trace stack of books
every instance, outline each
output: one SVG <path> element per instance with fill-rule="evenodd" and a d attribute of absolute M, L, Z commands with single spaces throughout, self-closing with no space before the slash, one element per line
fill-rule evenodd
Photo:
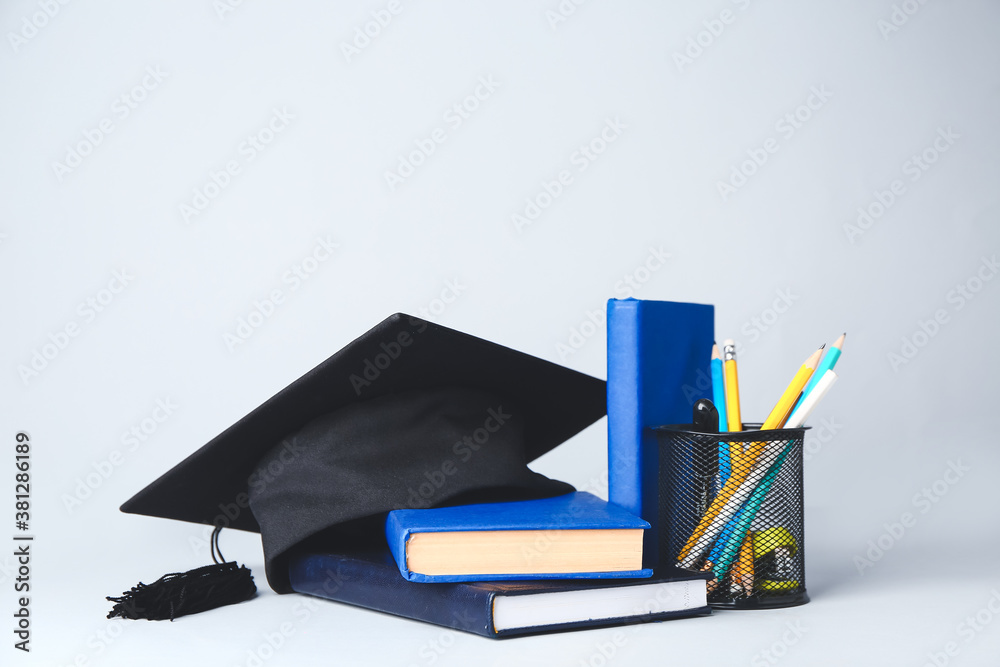
<path fill-rule="evenodd" d="M 491 637 L 500 637 L 624 623 L 633 623 L 707 614 L 706 576 L 669 567 L 662 571 L 643 568 L 643 534 L 650 524 L 621 508 L 583 491 L 545 499 L 424 509 L 390 511 L 385 526 L 388 548 L 335 554 L 323 551 L 299 553 L 290 562 L 290 580 L 293 590 Z"/>

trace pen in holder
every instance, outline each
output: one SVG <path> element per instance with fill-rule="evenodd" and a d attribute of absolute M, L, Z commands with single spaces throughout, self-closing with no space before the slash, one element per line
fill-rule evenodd
<path fill-rule="evenodd" d="M 760 424 L 744 424 L 742 432 L 706 433 L 693 430 L 694 425 L 667 425 L 654 428 L 659 448 L 659 550 L 661 564 L 714 573 L 709 585 L 709 603 L 715 608 L 756 609 L 796 606 L 808 602 L 805 579 L 802 453 L 805 428 L 759 431 Z M 720 476 L 720 457 L 729 462 L 728 468 L 724 467 Z"/>

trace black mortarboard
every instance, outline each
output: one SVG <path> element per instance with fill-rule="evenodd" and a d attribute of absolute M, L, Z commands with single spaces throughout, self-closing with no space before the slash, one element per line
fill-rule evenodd
<path fill-rule="evenodd" d="M 602 417 L 606 410 L 605 382 L 544 360 L 411 316 L 395 313 L 265 402 L 126 502 L 121 511 L 261 532 L 269 584 L 279 592 L 289 592 L 286 561 L 292 549 L 310 539 L 361 540 L 383 535 L 380 520 L 393 509 L 546 497 L 569 492 L 573 487 L 530 471 L 526 465 Z"/>

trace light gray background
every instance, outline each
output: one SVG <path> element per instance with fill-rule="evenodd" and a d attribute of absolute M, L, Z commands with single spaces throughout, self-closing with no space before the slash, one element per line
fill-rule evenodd
<path fill-rule="evenodd" d="M 14 433 L 26 429 L 33 439 L 33 652 L 12 650 L 12 558 L 0 548 L 2 664 L 62 665 L 254 664 L 254 652 L 268 664 L 500 665 L 505 664 L 922 664 L 993 665 L 1000 648 L 998 548 L 995 339 L 1000 285 L 991 266 L 1000 248 L 998 196 L 1000 9 L 996 2 L 787 1 L 586 2 L 556 23 L 560 2 L 404 2 L 377 36 L 349 60 L 342 51 L 388 2 L 247 2 L 223 12 L 220 2 L 13 2 L 0 7 L 0 134 L 0 274 L 5 312 L 0 380 L 2 541 L 11 543 Z M 255 602 L 171 623 L 108 622 L 105 594 L 209 561 L 203 528 L 118 513 L 117 505 L 268 397 L 390 313 L 431 308 L 434 321 L 606 378 L 604 327 L 585 340 L 572 337 L 610 297 L 623 296 L 626 274 L 642 280 L 635 297 L 715 303 L 717 336 L 739 338 L 744 416 L 761 419 L 808 352 L 848 330 L 839 383 L 814 416 L 806 466 L 809 604 L 799 608 L 496 642 L 354 608 L 263 591 Z M 537 470 L 605 495 L 605 420 L 535 463 Z M 383 174 L 439 127 L 447 137 L 413 174 L 391 190 Z M 286 299 L 245 342 L 229 350 L 224 337 L 276 288 Z M 565 169 L 573 181 L 530 225 L 518 231 L 511 219 Z M 241 169 L 202 213 L 186 221 L 180 210 L 232 159 Z M 251 565 L 265 585 L 258 536 L 229 531 L 222 537 L 225 555 Z M 717 184 L 771 138 L 778 147 L 740 188 L 723 198 Z M 282 276 L 312 253 L 319 237 L 340 246 L 297 290 Z M 846 228 L 898 178 L 905 189 L 883 215 L 851 238 Z M 252 161 L 239 146 L 270 123 L 275 108 L 295 116 Z M 448 123 L 444 112 L 476 91 L 481 76 L 498 84 L 458 128 Z M 107 117 L 114 129 L 67 174 L 56 165 Z M 158 399 L 178 406 L 146 439 L 130 449 L 122 435 L 152 416 Z M 610 120 L 625 127 L 584 172 L 577 154 Z M 73 323 L 79 330 L 37 375 L 21 376 L 35 354 Z M 809 100 L 814 88 L 829 94 L 792 134 L 781 120 Z M 916 179 L 907 162 L 926 151 L 936 161 Z M 101 293 L 120 269 L 133 277 L 119 293 Z M 670 256 L 660 268 L 644 272 L 652 248 Z M 898 539 L 888 531 L 908 511 L 914 520 Z M 92 319 L 84 302 L 114 296 Z M 450 283 L 460 286 L 451 304 L 435 303 Z M 943 480 L 951 464 L 969 468 L 951 484 Z M 285 631 L 278 651 L 259 648 Z M 920 333 L 940 309 L 945 323 Z M 953 290 L 968 283 L 971 301 Z"/>

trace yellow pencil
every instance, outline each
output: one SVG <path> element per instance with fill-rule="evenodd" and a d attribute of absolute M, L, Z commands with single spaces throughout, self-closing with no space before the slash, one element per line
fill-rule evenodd
<path fill-rule="evenodd" d="M 761 430 L 779 429 L 783 426 L 803 389 L 810 379 L 823 353 L 825 343 L 805 361 L 763 424 Z"/>
<path fill-rule="evenodd" d="M 725 391 L 728 431 L 733 432 L 742 431 L 739 396 L 738 379 L 735 345 L 733 339 L 726 339 L 723 345 L 725 384 Z"/>
<path fill-rule="evenodd" d="M 735 567 L 731 574 L 731 581 L 733 585 L 742 588 L 744 595 L 749 596 L 753 594 L 754 576 L 754 566 L 753 539 L 752 534 L 748 531 L 740 550 L 738 558 L 738 569 Z"/>
<path fill-rule="evenodd" d="M 736 432 L 742 431 L 742 426 L 740 410 L 738 379 L 735 345 L 733 339 L 725 339 L 723 346 L 723 355 L 725 395 L 727 420 L 727 431 Z M 729 454 L 731 470 L 737 466 L 742 458 L 743 452 L 741 444 L 737 442 L 730 442 L 729 447 Z"/>
<path fill-rule="evenodd" d="M 780 429 L 785 423 L 805 386 L 809 381 L 823 354 L 824 344 L 806 360 L 797 372 L 762 425 L 760 430 L 767 430 Z M 756 459 L 763 451 L 767 442 L 755 442 L 750 445 L 741 460 L 743 477 L 747 477 Z"/>
<path fill-rule="evenodd" d="M 706 530 L 749 474 L 756 459 L 765 447 L 766 442 L 752 443 L 746 453 L 741 453 L 737 460 L 733 460 L 731 476 L 717 495 L 687 542 L 678 555 L 678 560 L 684 559 L 697 544 Z M 769 430 L 779 428 L 784 424 L 793 405 L 814 371 L 823 351 L 824 344 L 803 363 L 762 426 L 760 430 Z M 708 545 L 700 545 L 707 549 Z"/>

